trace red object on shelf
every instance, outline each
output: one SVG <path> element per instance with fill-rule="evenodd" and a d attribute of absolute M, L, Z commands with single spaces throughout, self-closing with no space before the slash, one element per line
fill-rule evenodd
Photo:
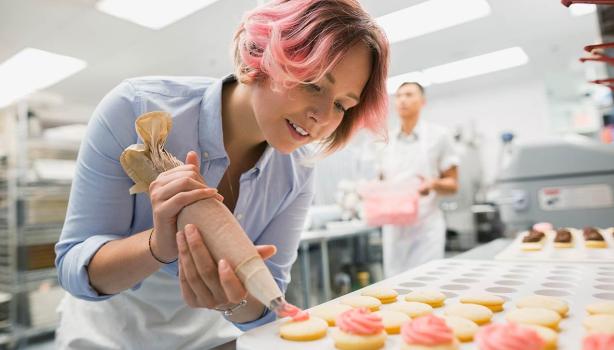
<path fill-rule="evenodd" d="M 607 5 L 614 5 L 614 0 L 561 0 L 561 2 L 564 6 L 568 7 L 573 4 L 586 4 Z"/>
<path fill-rule="evenodd" d="M 593 53 L 594 50 L 601 49 L 614 48 L 614 42 L 609 42 L 611 43 L 604 43 L 598 44 L 588 45 L 584 47 L 585 51 L 590 52 L 588 53 Z"/>
<path fill-rule="evenodd" d="M 600 79 L 588 81 L 591 83 L 603 85 L 608 87 L 613 90 L 614 90 L 614 78 L 609 78 L 605 79 Z"/>

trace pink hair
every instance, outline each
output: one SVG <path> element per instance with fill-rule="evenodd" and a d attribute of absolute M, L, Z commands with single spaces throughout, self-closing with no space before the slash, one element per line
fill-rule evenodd
<path fill-rule="evenodd" d="M 340 148 L 361 128 L 366 128 L 385 137 L 388 96 L 386 90 L 386 81 L 388 66 L 389 44 L 383 32 L 355 0 L 274 0 L 246 14 L 235 35 L 234 57 L 238 77 L 242 81 L 251 81 L 268 77 L 272 80 L 274 87 L 280 85 L 287 89 L 296 85 L 318 81 L 338 63 L 349 49 L 358 43 L 363 43 L 371 50 L 371 74 L 364 88 L 358 105 L 348 110 L 337 130 L 325 142 L 327 151 L 331 152 Z"/>

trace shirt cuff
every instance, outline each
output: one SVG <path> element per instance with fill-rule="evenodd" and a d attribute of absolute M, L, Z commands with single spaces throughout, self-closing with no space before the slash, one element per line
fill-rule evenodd
<path fill-rule="evenodd" d="M 71 294 L 81 299 L 92 301 L 100 301 L 108 299 L 114 295 L 101 294 L 92 287 L 90 281 L 88 271 L 88 266 L 92 258 L 103 245 L 113 240 L 124 238 L 123 236 L 115 235 L 95 235 L 82 242 L 78 253 L 79 255 L 77 261 L 77 276 L 75 281 L 69 281 L 69 285 L 76 287 L 72 290 Z M 139 288 L 141 284 L 140 282 L 132 288 L 134 290 Z"/>
<path fill-rule="evenodd" d="M 240 330 L 244 332 L 263 325 L 271 322 L 276 320 L 276 314 L 265 307 L 263 314 L 256 320 L 244 323 L 237 323 L 233 322 L 234 325 Z"/>

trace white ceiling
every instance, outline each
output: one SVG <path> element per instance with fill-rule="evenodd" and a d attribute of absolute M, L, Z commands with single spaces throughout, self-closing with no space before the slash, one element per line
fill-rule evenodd
<path fill-rule="evenodd" d="M 150 30 L 99 12 L 94 7 L 95 0 L 0 0 L 0 63 L 27 46 L 84 59 L 89 66 L 77 74 L 49 88 L 49 92 L 61 95 L 69 106 L 87 106 L 78 110 L 83 114 L 98 102 L 104 94 L 124 78 L 145 75 L 196 75 L 221 76 L 230 72 L 232 68 L 229 49 L 233 32 L 243 12 L 257 5 L 257 0 L 222 0 L 159 31 Z M 584 45 L 599 40 L 596 13 L 573 18 L 558 0 L 489 0 L 493 13 L 485 18 L 393 45 L 390 74 L 395 75 L 514 46 L 522 46 L 530 58 L 529 65 L 476 78 L 431 87 L 429 93 L 439 95 L 455 94 L 463 90 L 491 88 L 499 85 L 556 74 L 581 71 L 576 63 Z M 421 2 L 417 0 L 362 0 L 364 7 L 375 17 Z M 81 115 L 84 120 L 90 115 Z"/>

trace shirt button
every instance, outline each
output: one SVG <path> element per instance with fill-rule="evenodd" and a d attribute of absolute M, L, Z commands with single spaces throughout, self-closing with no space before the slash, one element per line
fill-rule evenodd
<path fill-rule="evenodd" d="M 204 158 L 208 159 L 209 157 L 209 153 L 207 152 L 203 152 L 203 154 L 202 154 Z"/>
<path fill-rule="evenodd" d="M 243 214 L 240 214 L 240 213 L 236 215 L 237 220 L 241 220 L 243 218 Z"/>

